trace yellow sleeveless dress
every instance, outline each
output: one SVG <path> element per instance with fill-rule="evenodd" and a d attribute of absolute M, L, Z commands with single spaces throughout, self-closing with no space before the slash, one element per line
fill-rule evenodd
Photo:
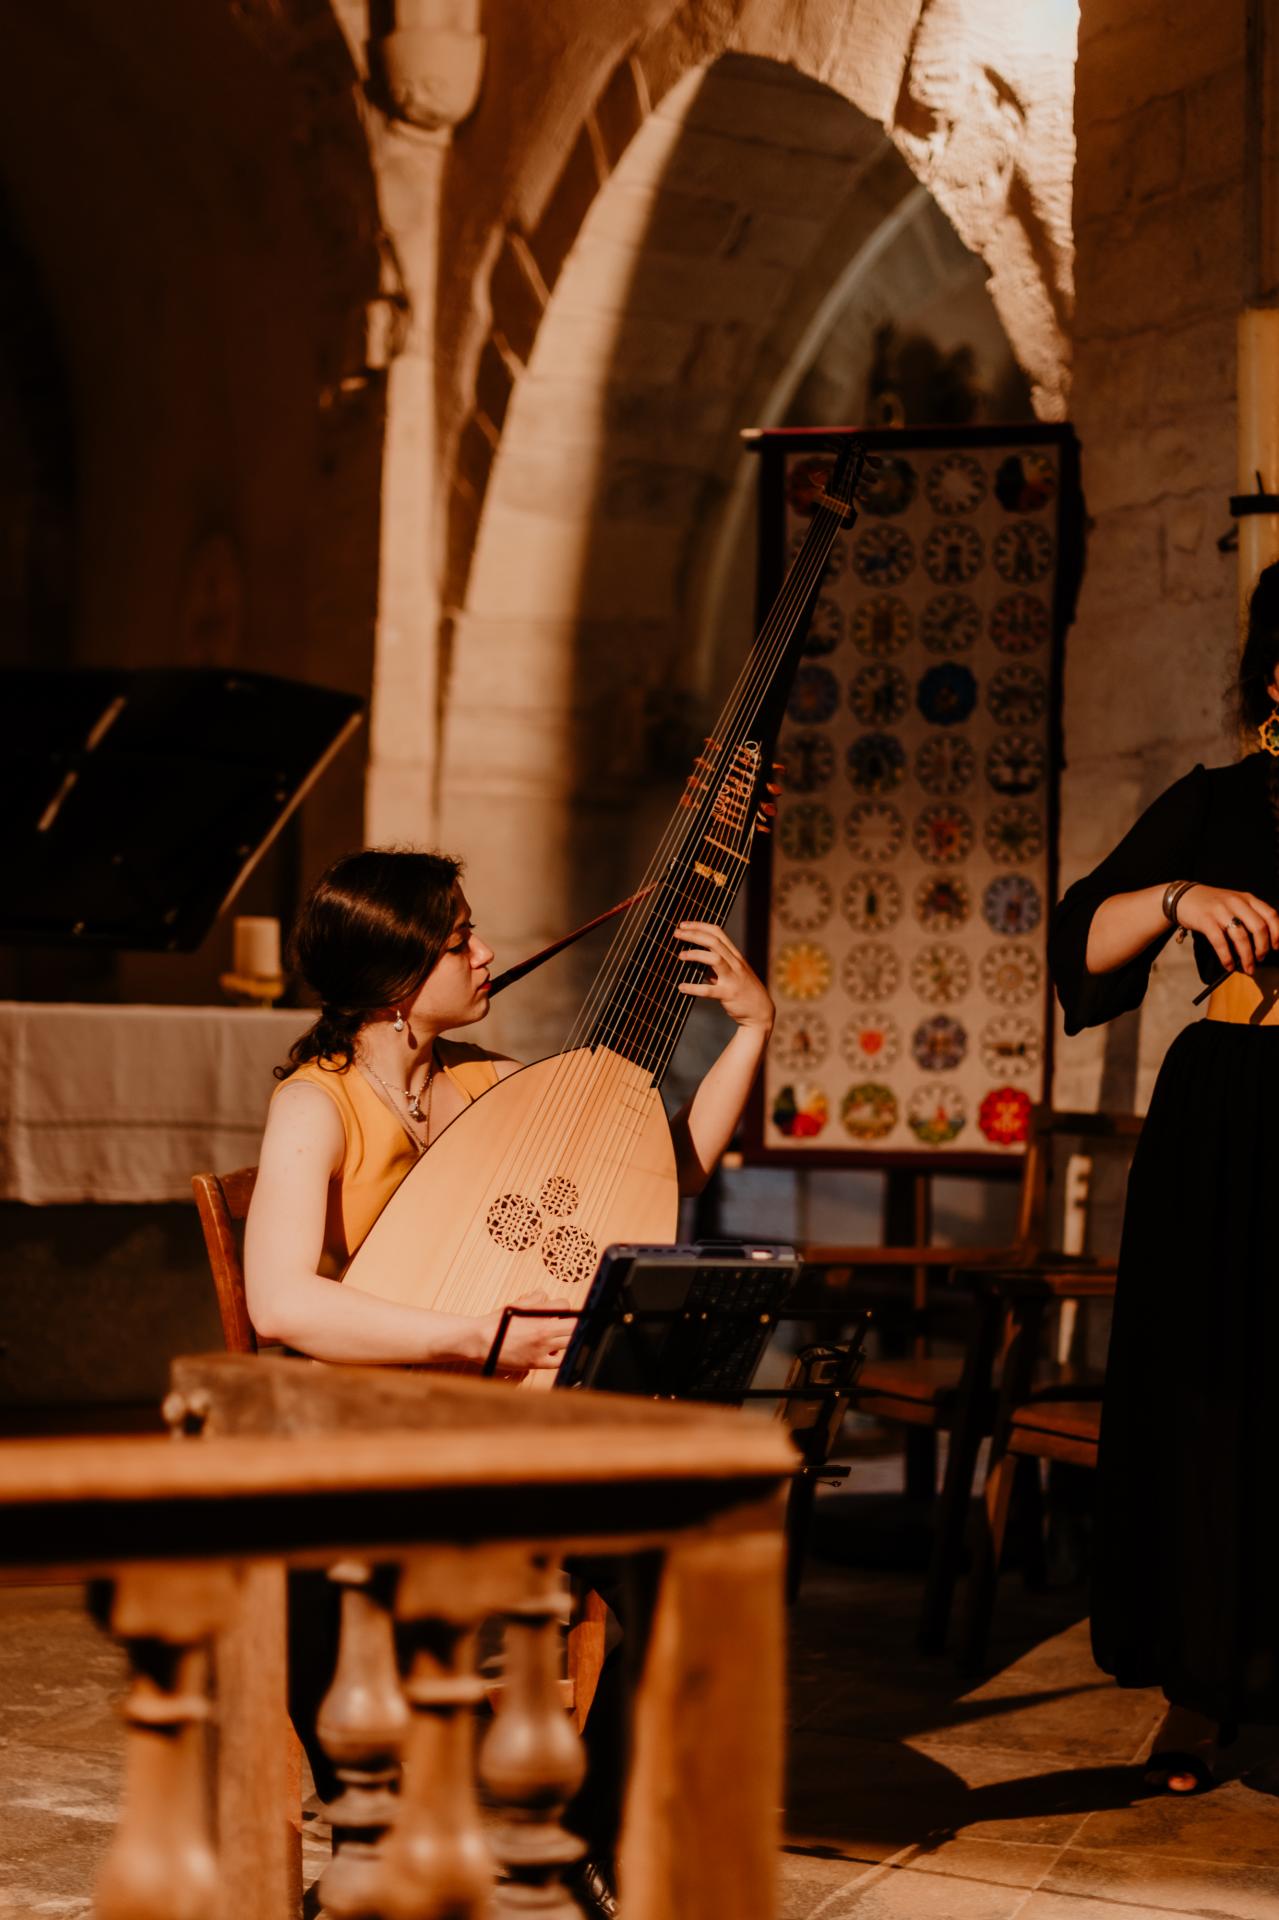
<path fill-rule="evenodd" d="M 342 1165 L 329 1184 L 323 1251 L 318 1272 L 339 1279 L 387 1201 L 420 1156 L 407 1132 L 357 1067 L 343 1069 L 310 1061 L 290 1075 L 273 1097 L 300 1082 L 319 1087 L 334 1102 L 342 1123 L 345 1141 Z M 436 1045 L 442 1070 L 470 1103 L 494 1084 L 498 1077 L 495 1061 L 478 1047 L 440 1040 Z"/>

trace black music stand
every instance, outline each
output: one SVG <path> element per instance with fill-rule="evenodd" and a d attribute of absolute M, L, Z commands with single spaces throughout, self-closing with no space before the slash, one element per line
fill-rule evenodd
<path fill-rule="evenodd" d="M 195 950 L 291 814 L 359 724 L 364 702 L 354 695 L 256 673 L 210 669 L 87 670 L 12 669 L 0 676 L 6 719 L 6 751 L 0 763 L 0 808 L 6 856 L 5 885 L 0 897 L 0 940 L 26 944 L 160 951 Z"/>
<path fill-rule="evenodd" d="M 701 1400 L 739 1406 L 752 1399 L 779 1402 L 802 1461 L 791 1484 L 786 1517 L 788 1601 L 797 1595 L 817 1483 L 843 1481 L 850 1469 L 828 1464 L 861 1362 L 870 1313 L 850 1316 L 845 1307 L 790 1309 L 786 1303 L 802 1269 L 802 1258 L 792 1247 L 719 1241 L 679 1246 L 609 1246 L 582 1309 L 574 1316 L 555 1308 L 506 1307 L 482 1370 L 485 1377 L 495 1374 L 510 1323 L 517 1318 L 576 1318 L 577 1324 L 555 1380 L 556 1387 L 637 1394 L 652 1398 Z M 791 1320 L 810 1324 L 825 1319 L 854 1324 L 845 1339 L 811 1343 L 794 1356 L 785 1384 L 758 1387 L 753 1384 L 760 1361 L 779 1324 Z"/>

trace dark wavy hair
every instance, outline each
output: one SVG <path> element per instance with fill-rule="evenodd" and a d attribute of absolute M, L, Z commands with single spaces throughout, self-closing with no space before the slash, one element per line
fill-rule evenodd
<path fill-rule="evenodd" d="M 438 853 L 373 848 L 347 855 L 333 864 L 319 880 L 300 911 L 289 939 L 288 964 L 319 998 L 322 1008 L 313 1026 L 290 1048 L 289 1065 L 274 1069 L 281 1080 L 312 1059 L 331 1071 L 345 1071 L 353 1059 L 356 1033 L 372 1014 L 412 1000 L 438 961 L 455 923 L 462 862 Z"/>
<path fill-rule="evenodd" d="M 1279 562 L 1273 562 L 1260 573 L 1249 600 L 1246 634 L 1237 677 L 1237 703 L 1239 719 L 1244 726 L 1256 730 L 1270 716 L 1274 705 L 1269 689 L 1279 662 Z"/>

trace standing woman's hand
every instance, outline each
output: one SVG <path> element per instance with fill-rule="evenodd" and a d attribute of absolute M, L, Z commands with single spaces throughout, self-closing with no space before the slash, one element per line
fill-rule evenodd
<path fill-rule="evenodd" d="M 775 1006 L 765 986 L 721 927 L 711 923 L 690 920 L 676 924 L 675 935 L 685 944 L 677 957 L 682 961 L 699 962 L 709 968 L 712 976 L 707 981 L 680 983 L 679 991 L 687 995 L 717 1000 L 737 1026 L 770 1034 L 775 1020 Z"/>
<path fill-rule="evenodd" d="M 1182 894 L 1175 907 L 1177 924 L 1208 939 L 1224 968 L 1252 973 L 1257 963 L 1273 951 L 1279 952 L 1279 912 L 1252 894 L 1195 883 Z"/>

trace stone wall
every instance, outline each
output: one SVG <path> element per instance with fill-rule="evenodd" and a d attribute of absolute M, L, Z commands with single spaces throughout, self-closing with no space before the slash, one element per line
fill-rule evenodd
<path fill-rule="evenodd" d="M 1094 865 L 1149 802 L 1196 761 L 1217 765 L 1237 752 L 1224 701 L 1236 647 L 1236 567 L 1216 544 L 1229 525 L 1227 498 L 1235 486 L 1235 332 L 1244 288 L 1244 0 L 1083 0 L 1076 84 L 1078 152 L 1075 197 L 1077 299 L 1071 415 L 1081 436 L 1090 526 L 1086 576 L 1067 656 L 1062 884 Z M 1140 1014 L 1060 1045 L 1056 1095 L 1061 1105 L 1143 1106 L 1170 1037 L 1190 1018 L 1194 984 L 1188 951 L 1168 949 Z"/>

